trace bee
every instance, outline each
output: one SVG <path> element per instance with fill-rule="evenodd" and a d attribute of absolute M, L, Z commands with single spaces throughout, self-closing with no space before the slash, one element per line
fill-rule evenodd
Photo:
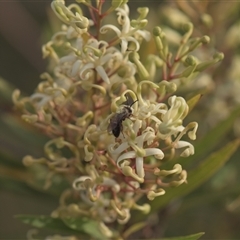
<path fill-rule="evenodd" d="M 138 100 L 133 101 L 133 100 L 130 95 L 125 95 L 127 101 L 122 104 L 123 105 L 124 105 L 121 111 L 122 112 L 115 113 L 111 119 L 108 127 L 108 131 L 112 131 L 112 133 L 116 138 L 119 137 L 120 133 L 120 132 L 124 133 L 122 132 L 123 128 L 122 122 L 127 118 L 129 118 L 132 114 L 132 108 L 131 110 L 132 105 L 138 101 Z"/>

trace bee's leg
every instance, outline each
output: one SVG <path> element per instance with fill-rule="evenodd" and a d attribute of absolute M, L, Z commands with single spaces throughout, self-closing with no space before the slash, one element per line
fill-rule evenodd
<path fill-rule="evenodd" d="M 132 121 L 133 120 L 129 117 L 133 117 L 131 116 L 135 117 L 137 116 L 134 116 L 132 113 L 131 115 L 126 118 Z"/>
<path fill-rule="evenodd" d="M 124 138 L 125 138 L 123 131 L 123 125 L 121 123 L 120 129 L 121 133 L 122 133 Z"/>

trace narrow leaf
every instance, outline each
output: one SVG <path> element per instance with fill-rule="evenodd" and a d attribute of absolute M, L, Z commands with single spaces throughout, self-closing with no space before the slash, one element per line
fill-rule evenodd
<path fill-rule="evenodd" d="M 143 221 L 145 222 L 139 222 L 135 224 L 133 224 L 122 234 L 124 235 L 122 235 L 124 239 L 128 238 L 129 236 L 135 232 L 140 230 L 141 229 L 145 226 L 146 226 L 147 222 Z"/>
<path fill-rule="evenodd" d="M 26 224 L 28 224 L 34 227 L 39 228 L 50 229 L 58 232 L 78 235 L 80 234 L 79 231 L 75 231 L 66 226 L 61 219 L 56 219 L 49 216 L 39 215 L 18 215 L 14 217 L 18 219 L 22 222 Z"/>
<path fill-rule="evenodd" d="M 240 115 L 240 107 L 237 107 L 236 109 L 232 111 L 231 115 L 226 119 L 217 124 L 213 129 L 212 129 L 202 138 L 195 144 L 195 154 L 187 158 L 180 157 L 170 164 L 172 165 L 175 162 L 181 162 L 181 164 L 184 168 L 188 167 L 190 163 L 194 162 L 194 160 L 198 159 L 205 155 L 215 148 L 229 131 L 232 127 L 234 122 Z M 166 166 L 168 166 L 168 163 L 166 163 Z"/>
<path fill-rule="evenodd" d="M 239 145 L 240 141 L 239 139 L 238 139 L 229 143 L 221 149 L 216 152 L 212 154 L 206 159 L 195 169 L 190 172 L 188 176 L 188 184 L 183 184 L 178 187 L 170 189 L 167 190 L 166 194 L 154 200 L 151 205 L 151 211 L 154 211 L 165 206 L 166 205 L 172 200 L 178 197 L 181 197 L 189 193 L 194 190 L 206 181 L 230 159 L 230 158 L 237 149 Z"/>
<path fill-rule="evenodd" d="M 234 122 L 240 115 L 240 106 L 233 111 L 232 112 L 230 116 L 226 119 L 217 124 L 216 127 L 215 127 L 198 142 L 196 148 L 196 154 L 194 155 L 195 157 L 201 155 L 202 150 L 204 150 L 204 152 L 206 152 L 212 149 L 219 143 L 232 127 Z"/>
<path fill-rule="evenodd" d="M 81 217 L 83 218 L 64 218 L 63 221 L 68 227 L 74 230 L 83 232 L 95 238 L 96 239 L 103 239 L 105 238 L 102 234 L 99 229 L 98 223 L 87 218 Z"/>
<path fill-rule="evenodd" d="M 188 100 L 187 103 L 189 107 L 189 112 L 193 111 L 192 110 L 198 102 L 200 100 L 201 96 L 201 94 L 199 94 L 195 96 Z"/>
<path fill-rule="evenodd" d="M 14 89 L 14 86 L 12 85 L 7 81 L 1 77 L 0 78 L 0 94 L 1 104 L 7 104 L 8 103 L 12 104 L 12 93 Z"/>
<path fill-rule="evenodd" d="M 158 240 L 196 240 L 198 239 L 206 233 L 203 232 L 199 232 L 201 233 L 198 233 L 186 236 L 182 236 L 170 238 L 166 238 L 160 239 Z"/>

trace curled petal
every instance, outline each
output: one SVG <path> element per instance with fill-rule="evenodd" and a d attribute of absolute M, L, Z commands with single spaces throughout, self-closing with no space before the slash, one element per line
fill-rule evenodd
<path fill-rule="evenodd" d="M 115 26 L 110 24 L 106 24 L 108 25 L 104 25 L 102 28 L 101 26 L 100 33 L 105 34 L 106 34 L 108 30 L 112 30 L 118 35 L 116 36 L 120 36 L 121 35 L 121 31 Z"/>
<path fill-rule="evenodd" d="M 107 74 L 106 73 L 103 67 L 99 65 L 99 66 L 96 67 L 96 70 L 104 82 L 108 83 L 109 85 L 110 83 L 110 81 Z"/>
<path fill-rule="evenodd" d="M 37 104 L 37 108 L 41 108 L 42 107 L 52 99 L 52 97 L 42 93 L 34 93 L 31 97 L 30 99 L 33 100 L 38 100 Z"/>
<path fill-rule="evenodd" d="M 88 62 L 90 63 L 85 64 L 81 70 L 80 71 L 80 77 L 84 80 L 88 79 L 89 77 L 90 72 L 91 74 L 92 69 L 94 69 L 94 64 L 92 62 Z"/>
<path fill-rule="evenodd" d="M 128 45 L 128 41 L 126 39 L 122 39 L 121 44 L 121 52 L 124 54 L 127 50 Z"/>
<path fill-rule="evenodd" d="M 138 30 L 137 33 L 139 35 L 147 41 L 150 41 L 151 37 L 151 33 L 145 30 Z"/>
<path fill-rule="evenodd" d="M 175 148 L 177 149 L 182 148 L 186 148 L 181 154 L 180 156 L 187 157 L 194 154 L 194 146 L 188 142 L 184 141 L 179 141 L 175 144 Z"/>
<path fill-rule="evenodd" d="M 60 57 L 59 63 L 72 62 L 76 60 L 76 56 L 72 55 L 67 55 L 69 56 L 65 56 L 61 58 Z"/>
<path fill-rule="evenodd" d="M 161 122 L 157 117 L 152 115 L 151 117 L 150 115 L 150 119 L 152 119 L 154 121 L 158 124 L 162 123 Z"/>
<path fill-rule="evenodd" d="M 77 60 L 77 62 L 76 60 L 74 64 L 73 64 L 70 76 L 72 77 L 76 76 L 78 72 L 82 62 L 81 60 Z"/>
<path fill-rule="evenodd" d="M 125 208 L 121 211 L 125 211 L 126 217 L 123 219 L 119 219 L 118 217 L 118 220 L 117 220 L 119 224 L 126 224 L 129 220 L 131 216 L 130 211 L 128 208 Z"/>
<path fill-rule="evenodd" d="M 120 165 L 120 163 L 124 160 L 134 158 L 136 158 L 136 152 L 134 151 L 129 151 L 129 152 L 122 154 L 117 160 L 117 165 L 120 169 L 121 168 Z"/>
<path fill-rule="evenodd" d="M 98 205 L 98 212 L 102 220 L 106 223 L 111 223 L 115 221 L 117 217 L 117 213 L 113 210 L 112 211 L 108 211 L 106 210 L 106 206 L 109 206 L 109 200 L 107 204 L 104 203 L 104 205 L 103 203 L 104 207 L 99 207 Z"/>
<path fill-rule="evenodd" d="M 105 65 L 103 64 L 107 63 L 112 60 L 115 56 L 114 55 L 116 54 L 112 53 L 107 53 L 100 58 L 101 65 Z"/>
<path fill-rule="evenodd" d="M 126 150 L 129 146 L 127 142 L 123 142 L 118 148 L 114 149 L 113 147 L 115 144 L 110 145 L 109 147 L 109 151 L 112 155 L 116 155 L 117 156 L 122 152 Z"/>
<path fill-rule="evenodd" d="M 115 192 L 119 192 L 120 191 L 120 187 L 115 180 L 108 178 L 105 177 L 103 183 L 103 185 L 111 186 L 115 191 Z"/>
<path fill-rule="evenodd" d="M 85 188 L 85 187 L 82 183 L 86 180 L 88 180 L 86 179 L 92 180 L 92 178 L 88 176 L 82 176 L 74 180 L 74 181 L 72 185 L 75 190 L 84 190 Z"/>
<path fill-rule="evenodd" d="M 140 48 L 140 44 L 139 43 L 135 38 L 131 37 L 127 37 L 126 40 L 129 42 L 133 42 L 135 44 L 135 48 L 134 51 L 138 52 L 139 48 Z M 124 37 L 120 38 L 122 39 L 123 42 Z M 123 50 L 122 53 L 124 53 Z"/>
<path fill-rule="evenodd" d="M 137 157 L 136 160 L 136 172 L 140 178 L 144 178 L 145 174 L 144 168 L 143 165 L 143 158 L 141 157 Z"/>
<path fill-rule="evenodd" d="M 164 154 L 160 149 L 156 148 L 147 148 L 146 150 L 145 148 L 146 157 L 148 156 L 152 156 L 152 155 L 156 157 L 158 159 L 162 159 L 164 158 Z"/>
<path fill-rule="evenodd" d="M 133 130 L 135 133 L 139 133 L 138 132 L 142 125 L 142 121 L 138 119 L 137 118 L 133 126 Z"/>

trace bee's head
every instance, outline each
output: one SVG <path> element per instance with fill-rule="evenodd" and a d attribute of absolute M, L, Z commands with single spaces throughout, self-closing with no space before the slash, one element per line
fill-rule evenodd
<path fill-rule="evenodd" d="M 132 112 L 131 106 L 125 105 L 124 107 L 125 111 L 129 113 L 130 115 Z"/>

